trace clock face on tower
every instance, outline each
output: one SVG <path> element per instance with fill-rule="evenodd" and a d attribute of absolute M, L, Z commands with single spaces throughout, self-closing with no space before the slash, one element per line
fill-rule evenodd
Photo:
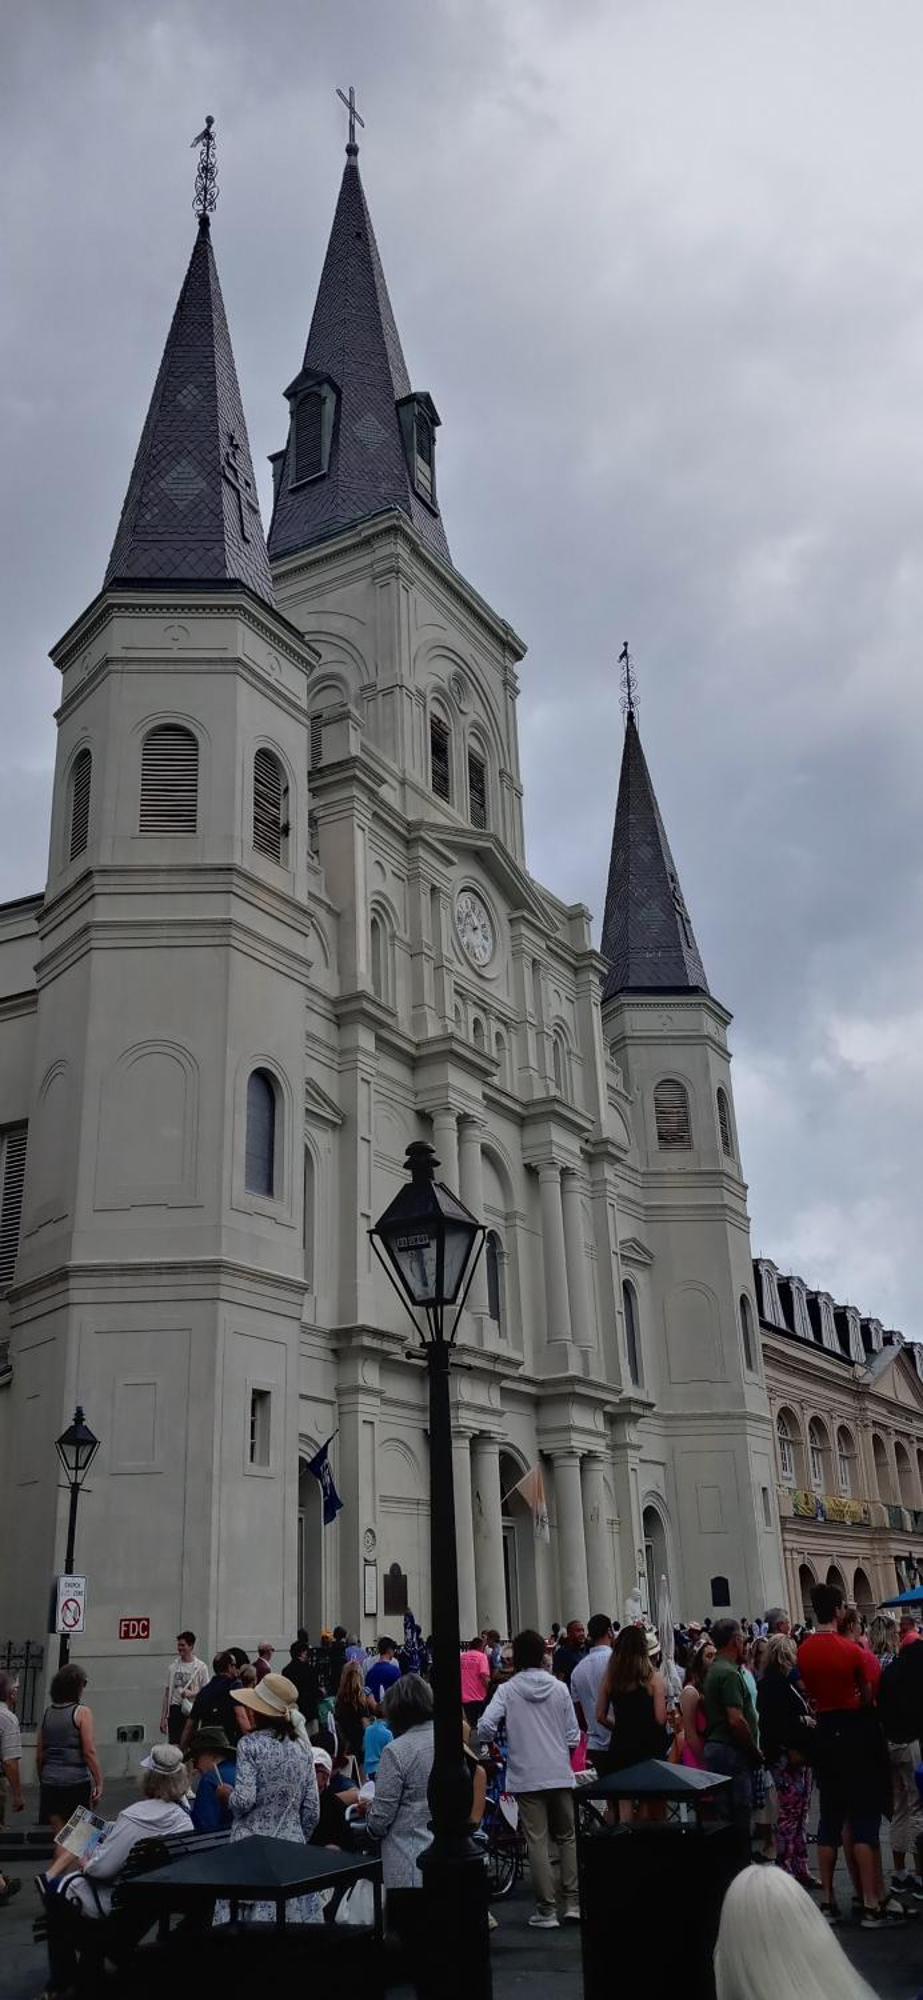
<path fill-rule="evenodd" d="M 457 896 L 455 906 L 455 927 L 460 944 L 471 962 L 479 969 L 485 969 L 494 955 L 495 939 L 492 920 L 481 898 L 471 889 L 463 889 Z"/>

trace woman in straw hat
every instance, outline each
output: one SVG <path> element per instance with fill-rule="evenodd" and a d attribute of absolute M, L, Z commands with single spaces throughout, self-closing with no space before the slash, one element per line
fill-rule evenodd
<path fill-rule="evenodd" d="M 308 1843 L 319 1818 L 319 1797 L 310 1745 L 296 1727 L 297 1689 L 285 1676 L 269 1673 L 255 1689 L 242 1687 L 232 1690 L 232 1699 L 246 1708 L 251 1722 L 251 1732 L 243 1736 L 238 1746 L 236 1780 L 228 1801 L 232 1819 L 231 1842 L 254 1834 Z M 321 1920 L 317 1896 L 307 1895 L 286 1903 L 286 1922 L 311 1922 Z M 265 1901 L 241 1905 L 240 1922 L 275 1921 L 275 1902 Z M 229 1921 L 228 1903 L 216 1905 L 215 1924 Z"/>

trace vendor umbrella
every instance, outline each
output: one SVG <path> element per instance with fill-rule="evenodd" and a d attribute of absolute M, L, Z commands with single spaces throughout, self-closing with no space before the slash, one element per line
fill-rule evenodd
<path fill-rule="evenodd" d="M 580 1787 L 579 1797 L 608 1798 L 658 1798 L 693 1801 L 696 1797 L 720 1788 L 732 1781 L 722 1774 L 670 1763 L 660 1759 L 650 1759 L 625 1769 L 614 1772 L 590 1785 Z"/>
<path fill-rule="evenodd" d="M 882 1602 L 882 1608 L 887 1608 L 905 1606 L 923 1606 L 923 1587 L 917 1586 Z"/>

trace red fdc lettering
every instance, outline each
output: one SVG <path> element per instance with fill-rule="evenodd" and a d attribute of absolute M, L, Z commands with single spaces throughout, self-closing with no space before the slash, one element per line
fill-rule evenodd
<path fill-rule="evenodd" d="M 150 1617 L 129 1617 L 119 1619 L 119 1640 L 150 1640 Z"/>

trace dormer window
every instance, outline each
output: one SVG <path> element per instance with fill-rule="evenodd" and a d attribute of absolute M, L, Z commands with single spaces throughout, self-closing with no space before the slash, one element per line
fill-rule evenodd
<path fill-rule="evenodd" d="M 298 487 L 325 475 L 329 468 L 337 395 L 336 386 L 330 379 L 306 368 L 286 390 L 291 412 L 291 426 L 288 479 L 291 487 Z M 274 462 L 273 471 L 274 483 L 278 485 L 282 468 Z"/>
<path fill-rule="evenodd" d="M 403 398 L 397 405 L 406 460 L 414 487 L 419 496 L 432 508 L 436 508 L 435 455 L 435 431 L 441 421 L 430 396 L 424 393 Z"/>

